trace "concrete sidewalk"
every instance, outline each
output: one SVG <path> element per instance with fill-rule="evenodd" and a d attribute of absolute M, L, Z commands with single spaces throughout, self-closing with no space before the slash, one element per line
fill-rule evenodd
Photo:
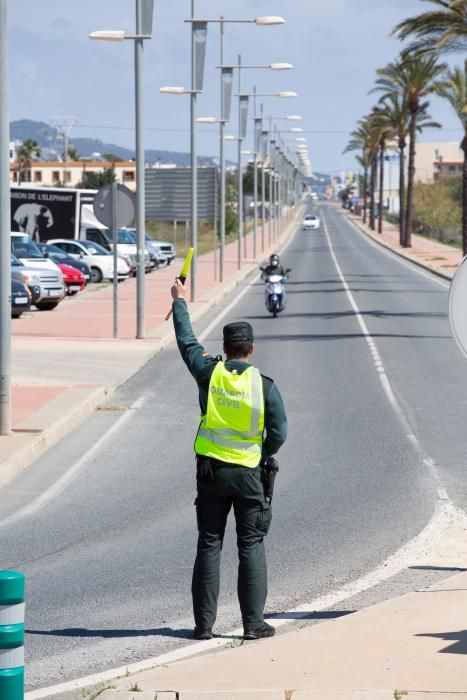
<path fill-rule="evenodd" d="M 386 221 L 383 222 L 383 230 L 382 234 L 372 231 L 368 225 L 363 223 L 361 216 L 357 216 L 346 210 L 342 210 L 345 215 L 366 234 L 380 244 L 416 264 L 448 280 L 452 278 L 463 257 L 461 250 L 449 245 L 416 234 L 412 234 L 412 248 L 404 248 L 399 245 L 399 230 L 397 226 Z"/>
<path fill-rule="evenodd" d="M 0 437 L 0 487 L 6 483 L 80 422 L 84 417 L 110 397 L 115 390 L 138 371 L 148 360 L 173 340 L 173 325 L 164 321 L 171 304 L 170 287 L 180 267 L 180 260 L 171 265 L 146 276 L 146 340 L 134 340 L 136 325 L 136 281 L 132 279 L 119 286 L 119 339 L 113 339 L 112 286 L 92 287 L 76 297 L 66 299 L 53 312 L 32 311 L 12 323 L 12 436 Z M 224 283 L 218 283 L 218 263 L 213 252 L 198 257 L 198 279 L 197 302 L 189 304 L 192 318 L 195 322 L 258 268 L 258 263 L 279 247 L 295 232 L 304 207 L 300 205 L 293 214 L 280 239 L 274 243 L 272 227 L 265 225 L 265 251 L 261 252 L 262 228 L 258 232 L 258 260 L 253 260 L 253 234 L 246 235 L 242 249 L 242 268 L 237 270 L 237 241 L 226 246 Z"/>
<path fill-rule="evenodd" d="M 394 691 L 405 691 L 409 698 L 467 698 L 467 573 L 460 573 L 434 586 L 313 626 L 307 626 L 306 620 L 300 629 L 258 642 L 252 642 L 156 668 L 114 682 L 115 689 L 105 691 L 100 697 L 104 700 L 134 700 L 170 698 L 181 700 L 351 700 L 395 699 L 406 695 L 397 695 Z M 163 695 L 167 691 L 172 691 L 172 695 Z"/>

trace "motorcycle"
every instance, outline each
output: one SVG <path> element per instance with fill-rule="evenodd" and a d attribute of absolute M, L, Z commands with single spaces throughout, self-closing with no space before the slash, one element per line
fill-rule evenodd
<path fill-rule="evenodd" d="M 285 274 L 264 274 L 264 268 L 260 268 L 263 272 L 262 279 L 266 282 L 265 291 L 265 304 L 268 311 L 276 318 L 278 314 L 284 310 L 286 305 L 286 296 L 284 283 L 288 278 L 287 273 L 291 271 L 291 268 L 285 270 Z"/>

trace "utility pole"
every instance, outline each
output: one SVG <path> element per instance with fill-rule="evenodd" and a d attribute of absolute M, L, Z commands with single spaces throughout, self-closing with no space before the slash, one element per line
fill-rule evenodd
<path fill-rule="evenodd" d="M 0 238 L 0 435 L 9 435 L 11 430 L 11 278 L 10 255 L 10 182 L 9 159 L 8 64 L 8 36 L 7 13 L 7 0 L 0 0 L 0 230 L 2 234 Z"/>
<path fill-rule="evenodd" d="M 67 176 L 68 168 L 67 168 L 69 144 L 69 137 L 72 129 L 77 123 L 76 117 L 68 116 L 59 116 L 53 118 L 51 124 L 57 130 L 64 145 L 63 157 L 64 167 L 64 176 L 63 180 L 65 187 L 67 184 Z"/>

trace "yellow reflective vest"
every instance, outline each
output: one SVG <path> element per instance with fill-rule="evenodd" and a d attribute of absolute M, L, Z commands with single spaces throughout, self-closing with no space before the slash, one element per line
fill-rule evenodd
<path fill-rule="evenodd" d="M 258 466 L 262 452 L 264 425 L 264 401 L 262 377 L 258 369 L 251 366 L 241 374 L 229 371 L 223 362 L 218 362 L 210 379 L 206 414 L 202 416 L 195 443 L 195 450 L 198 454 L 236 465 L 254 468 Z"/>

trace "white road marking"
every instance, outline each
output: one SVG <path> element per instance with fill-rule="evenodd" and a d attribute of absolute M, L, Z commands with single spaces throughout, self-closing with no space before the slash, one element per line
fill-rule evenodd
<path fill-rule="evenodd" d="M 142 396 L 130 406 L 130 408 L 122 415 L 117 420 L 110 429 L 97 440 L 92 447 L 88 450 L 55 482 L 39 496 L 0 522 L 0 527 L 8 526 L 17 522 L 38 512 L 43 508 L 51 501 L 59 496 L 72 482 L 83 468 L 105 445 L 130 419 L 135 416 L 135 410 L 141 409 L 147 401 L 147 396 Z"/>
<path fill-rule="evenodd" d="M 383 253 L 388 257 L 414 272 L 439 285 L 446 289 L 449 289 L 451 283 L 438 277 L 434 274 L 417 266 L 417 264 L 406 260 L 368 236 L 351 220 L 346 218 L 346 220 L 354 229 L 359 235 L 364 240 L 379 251 Z"/>
<path fill-rule="evenodd" d="M 438 500 L 433 517 L 420 533 L 371 571 L 360 578 L 345 585 L 336 591 L 313 599 L 308 603 L 268 619 L 273 620 L 276 627 L 280 627 L 290 623 L 290 619 L 309 616 L 313 612 L 327 609 L 371 588 L 394 576 L 408 567 L 428 562 L 431 549 L 438 543 L 443 532 L 454 523 L 460 523 L 467 529 L 467 515 L 453 505 L 444 489 L 440 486 L 437 490 Z M 218 639 L 192 644 L 152 658 L 71 681 L 26 693 L 25 700 L 39 700 L 63 693 L 91 686 L 150 669 L 155 667 L 189 658 L 201 653 L 225 647 L 228 637 L 238 637 L 244 632 L 240 627 Z M 423 449 L 413 432 L 393 391 L 377 349 L 338 263 L 326 225 L 323 224 L 333 260 L 375 362 L 379 363 L 377 369 L 385 394 L 404 428 L 407 437 L 424 463 L 432 471 L 434 478 L 439 479 L 435 462 L 424 454 Z M 210 324 L 204 334 L 209 333 L 215 325 Z M 221 313 L 216 321 L 220 320 L 225 313 Z M 176 623 L 171 625 L 176 630 Z"/>
<path fill-rule="evenodd" d="M 439 474 L 434 462 L 424 451 L 410 424 L 394 392 L 375 342 L 372 337 L 343 273 L 334 250 L 333 245 L 323 211 L 323 228 L 328 244 L 331 256 L 342 284 L 344 288 L 363 335 L 371 351 L 373 359 L 373 363 L 377 371 L 382 386 L 388 400 L 402 426 L 407 438 L 418 456 L 425 465 L 428 466 L 435 480 L 439 483 Z M 385 252 L 385 249 L 378 246 L 378 249 Z M 438 498 L 441 498 L 439 490 L 438 491 Z M 359 227 L 355 227 L 357 231 Z"/>
<path fill-rule="evenodd" d="M 0 522 L 0 528 L 8 526 L 37 513 L 49 503 L 60 495 L 78 475 L 85 465 L 99 452 L 115 433 L 122 429 L 125 424 L 134 414 L 134 409 L 141 409 L 149 398 L 143 394 L 114 424 L 92 447 L 63 474 L 60 478 L 38 497 Z M 243 297 L 260 276 L 256 275 L 225 309 L 221 311 L 200 335 L 198 340 L 203 341 L 218 324 Z M 285 250 L 293 240 L 293 235 L 281 250 Z"/>
<path fill-rule="evenodd" d="M 383 582 L 399 573 L 408 567 L 429 563 L 430 549 L 437 544 L 443 532 L 454 523 L 462 523 L 463 527 L 467 528 L 467 516 L 453 505 L 445 494 L 438 504 L 434 515 L 423 531 L 370 572 L 362 577 L 345 585 L 336 591 L 316 598 L 307 603 L 296 608 L 268 618 L 273 621 L 275 627 L 286 626 L 293 619 L 309 617 L 313 613 L 328 609 Z M 242 636 L 243 628 L 237 628 L 219 638 L 182 647 L 161 655 L 116 668 L 45 688 L 31 691 L 25 694 L 25 700 L 38 700 L 96 685 L 178 661 L 184 660 L 199 654 L 224 648 L 229 639 Z M 169 625 L 176 630 L 177 624 Z"/>

